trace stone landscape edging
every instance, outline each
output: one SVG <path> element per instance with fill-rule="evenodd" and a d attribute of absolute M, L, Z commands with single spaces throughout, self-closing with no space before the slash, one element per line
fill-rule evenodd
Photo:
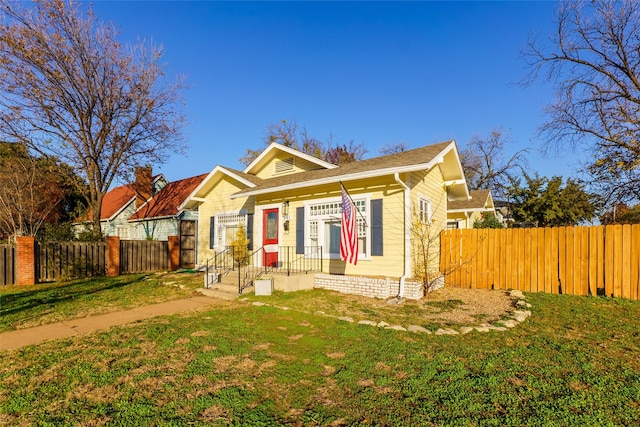
<path fill-rule="evenodd" d="M 492 323 L 484 323 L 474 326 L 462 326 L 455 328 L 441 328 L 433 332 L 419 325 L 410 325 L 406 327 L 399 325 L 392 325 L 382 321 L 377 322 L 369 320 L 361 320 L 356 323 L 360 325 L 370 326 L 393 330 L 420 333 L 440 335 L 453 335 L 466 334 L 475 330 L 479 332 L 502 331 L 515 327 L 531 316 L 531 304 L 527 303 L 525 295 L 520 290 L 510 290 L 508 293 L 515 305 L 516 309 L 510 312 L 510 318 L 505 320 L 499 320 Z M 332 318 L 351 323 L 356 322 L 353 318 L 346 316 L 338 316 L 330 315 L 322 311 L 315 311 L 314 315 L 322 316 Z M 291 307 L 281 306 L 277 306 L 258 301 L 254 301 L 251 305 L 258 306 L 268 306 L 284 310 L 291 310 Z M 246 299 L 241 301 L 247 301 Z"/>

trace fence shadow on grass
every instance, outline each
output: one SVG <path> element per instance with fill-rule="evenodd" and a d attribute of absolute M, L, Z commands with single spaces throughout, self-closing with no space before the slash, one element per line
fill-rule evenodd
<path fill-rule="evenodd" d="M 114 278 L 96 278 L 77 280 L 60 285 L 35 285 L 32 289 L 21 292 L 2 294 L 2 303 L 0 307 L 0 317 L 11 315 L 16 315 L 21 312 L 25 312 L 34 311 L 34 315 L 41 314 L 39 308 L 49 307 L 81 297 L 87 297 L 102 292 L 122 288 L 140 280 L 141 275 L 130 275 Z"/>

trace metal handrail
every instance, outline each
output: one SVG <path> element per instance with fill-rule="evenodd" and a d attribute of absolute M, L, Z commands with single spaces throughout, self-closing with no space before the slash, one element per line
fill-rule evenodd
<path fill-rule="evenodd" d="M 237 263 L 238 267 L 238 288 L 239 294 L 242 294 L 243 290 L 253 285 L 255 280 L 262 275 L 267 273 L 273 269 L 273 267 L 266 266 L 249 268 L 252 266 L 259 265 L 255 261 L 256 256 L 260 255 L 264 255 L 264 247 L 261 247 L 245 257 Z M 242 268 L 246 269 L 242 278 Z"/>
<path fill-rule="evenodd" d="M 226 275 L 230 271 L 234 269 L 234 265 L 233 258 L 234 248 L 230 246 L 226 248 L 220 252 L 216 252 L 214 256 L 206 260 L 206 278 L 205 287 L 209 288 L 212 282 L 209 281 L 209 273 L 211 273 L 211 268 L 213 268 L 217 276 L 216 281 L 219 281 L 220 277 Z M 231 262 L 226 261 L 230 255 L 231 257 Z"/>
<path fill-rule="evenodd" d="M 246 255 L 238 259 L 241 252 L 238 252 L 236 247 L 230 246 L 209 260 L 207 260 L 207 271 L 209 271 L 209 264 L 211 260 L 222 260 L 221 264 L 225 266 L 224 274 L 237 269 L 238 273 L 237 279 L 238 293 L 241 294 L 247 288 L 253 286 L 256 279 L 268 273 L 277 273 L 289 275 L 294 274 L 298 272 L 305 273 L 316 271 L 322 271 L 322 267 L 323 263 L 321 246 L 311 246 L 305 247 L 302 254 L 296 254 L 296 246 L 278 246 L 279 260 L 277 265 L 264 265 L 262 261 L 264 259 L 265 249 L 261 247 Z M 223 260 L 231 258 L 231 267 Z M 226 258 L 221 258 L 226 253 Z M 294 258 L 290 259 L 293 254 Z"/>
<path fill-rule="evenodd" d="M 280 267 L 279 270 L 285 270 L 287 275 L 289 277 L 293 271 L 293 273 L 300 272 L 308 273 L 311 271 L 322 271 L 322 246 L 305 246 L 302 254 L 290 261 L 290 253 L 295 251 L 298 248 L 290 246 L 280 247 L 280 253 L 286 253 L 286 257 L 283 257 L 283 267 Z M 286 252 L 282 250 L 286 248 Z"/>

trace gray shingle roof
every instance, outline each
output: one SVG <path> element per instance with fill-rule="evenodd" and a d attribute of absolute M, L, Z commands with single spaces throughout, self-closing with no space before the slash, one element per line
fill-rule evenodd
<path fill-rule="evenodd" d="M 468 192 L 472 199 L 468 200 L 457 200 L 448 202 L 448 210 L 464 210 L 483 209 L 486 203 L 490 193 L 490 190 L 475 190 Z"/>
<path fill-rule="evenodd" d="M 453 141 L 448 141 L 402 152 L 358 161 L 341 165 L 333 169 L 322 169 L 309 171 L 264 179 L 259 182 L 250 181 L 257 184 L 256 187 L 243 190 L 235 194 L 237 196 L 256 191 L 265 191 L 285 186 L 298 184 L 302 186 L 306 183 L 323 179 L 333 179 L 337 182 L 352 175 L 354 175 L 388 169 L 422 165 L 431 161 L 447 147 Z"/>

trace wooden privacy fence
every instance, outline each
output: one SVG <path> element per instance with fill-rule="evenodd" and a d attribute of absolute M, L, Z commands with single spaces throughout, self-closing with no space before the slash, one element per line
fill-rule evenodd
<path fill-rule="evenodd" d="M 446 230 L 441 233 L 440 271 L 446 276 L 446 284 L 451 286 L 484 289 L 516 289 L 528 292 L 541 292 L 580 295 L 602 295 L 640 300 L 640 224 L 603 226 L 543 228 Z"/>
<path fill-rule="evenodd" d="M 36 282 L 43 282 L 85 277 L 103 276 L 106 271 L 106 264 L 107 244 L 103 242 L 47 242 L 35 244 L 36 276 Z"/>
<path fill-rule="evenodd" d="M 173 270 L 179 269 L 180 259 L 180 242 L 178 236 L 168 236 L 168 242 L 148 241 L 122 241 L 116 236 L 108 236 L 105 242 L 59 242 L 40 244 L 31 236 L 21 236 L 16 238 L 16 244 L 12 252 L 0 245 L 0 277 L 8 277 L 12 273 L 12 283 L 7 281 L 0 284 L 32 285 L 41 282 L 105 275 L 113 277 L 121 274 Z M 13 256 L 13 264 L 6 262 L 9 256 Z"/>
<path fill-rule="evenodd" d="M 15 247 L 14 245 L 6 245 L 2 244 L 4 245 L 0 245 L 0 285 L 11 285 L 15 283 L 16 262 Z"/>
<path fill-rule="evenodd" d="M 146 241 L 120 240 L 120 273 L 123 274 L 166 270 L 169 268 L 169 246 L 167 241 Z"/>

